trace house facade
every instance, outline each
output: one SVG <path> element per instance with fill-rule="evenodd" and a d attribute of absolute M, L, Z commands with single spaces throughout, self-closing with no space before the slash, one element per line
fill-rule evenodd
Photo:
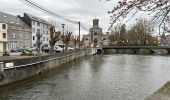
<path fill-rule="evenodd" d="M 103 34 L 102 30 L 103 29 L 99 27 L 99 19 L 93 19 L 93 27 L 89 29 L 89 34 L 83 36 L 84 40 L 84 46 L 87 47 L 101 47 L 103 45 L 108 45 L 109 43 L 109 38 L 108 40 L 109 34 Z"/>
<path fill-rule="evenodd" d="M 9 51 L 10 51 L 17 48 L 26 48 L 24 49 L 30 48 L 32 43 L 31 38 L 31 28 L 18 17 L 13 15 L 8 14 L 3 12 L 0 12 L 0 22 L 1 28 L 0 28 L 2 36 L 0 36 L 1 40 L 2 39 L 1 41 L 3 41 L 3 48 L 1 43 L 1 47 L 0 48 L 4 51 L 0 51 L 0 52 Z M 6 37 L 5 35 L 6 32 Z"/>
<path fill-rule="evenodd" d="M 5 23 L 0 23 L 0 52 L 3 52 L 8 50 L 7 47 L 7 24 Z"/>
<path fill-rule="evenodd" d="M 41 47 L 44 46 L 49 46 L 50 34 L 50 29 L 51 25 L 49 23 L 42 19 L 37 17 L 30 14 L 24 13 L 24 16 L 23 17 L 19 16 L 21 20 L 22 19 L 26 24 L 27 22 L 27 24 L 32 30 L 32 37 L 31 35 L 32 39 L 31 37 L 32 41 L 32 47 L 37 47 L 37 42 L 36 44 L 37 38 L 37 34 L 40 34 L 41 38 L 40 36 Z"/>

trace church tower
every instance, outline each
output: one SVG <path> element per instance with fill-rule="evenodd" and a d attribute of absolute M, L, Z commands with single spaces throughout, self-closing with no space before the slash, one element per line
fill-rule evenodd
<path fill-rule="evenodd" d="M 99 27 L 99 19 L 93 19 L 93 27 Z"/>

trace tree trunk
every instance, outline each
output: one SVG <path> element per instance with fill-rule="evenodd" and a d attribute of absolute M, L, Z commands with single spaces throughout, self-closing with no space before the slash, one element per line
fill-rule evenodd
<path fill-rule="evenodd" d="M 50 54 L 53 54 L 54 52 L 54 45 L 50 45 Z"/>
<path fill-rule="evenodd" d="M 68 43 L 65 43 L 65 50 L 67 53 L 68 49 Z"/>

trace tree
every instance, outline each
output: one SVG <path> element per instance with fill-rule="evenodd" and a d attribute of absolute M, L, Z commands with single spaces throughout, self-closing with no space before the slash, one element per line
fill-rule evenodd
<path fill-rule="evenodd" d="M 76 49 L 76 47 L 79 42 L 79 37 L 72 37 L 71 40 L 73 41 L 74 49 Z"/>
<path fill-rule="evenodd" d="M 65 45 L 65 51 L 68 51 L 68 46 L 69 42 L 71 39 L 72 32 L 67 32 L 66 35 L 61 35 L 62 40 Z"/>
<path fill-rule="evenodd" d="M 62 33 L 60 32 L 56 32 L 54 27 L 51 27 L 50 30 L 50 38 L 49 42 L 50 46 L 50 53 L 54 53 L 54 47 L 55 43 L 61 39 L 60 34 Z"/>
<path fill-rule="evenodd" d="M 137 21 L 130 29 L 127 34 L 126 38 L 130 40 L 128 41 L 133 41 L 134 44 L 132 45 L 152 45 L 157 42 L 157 39 L 156 38 L 152 36 L 153 31 L 154 33 L 153 26 L 153 25 L 146 20 L 145 19 L 141 19 Z"/>
<path fill-rule="evenodd" d="M 109 37 L 110 41 L 115 42 L 117 43 L 115 44 L 122 44 L 124 40 L 125 42 L 126 38 L 126 25 L 124 24 L 119 23 L 115 25 L 114 28 L 111 29 L 112 33 L 111 37 L 110 35 Z"/>
<path fill-rule="evenodd" d="M 146 20 L 145 19 L 141 19 L 139 20 L 134 24 L 130 27 L 130 29 L 126 31 L 125 24 L 121 25 L 119 24 L 115 25 L 115 26 L 112 31 L 113 32 L 111 36 L 109 36 L 109 38 L 112 43 L 112 45 L 157 45 L 158 41 L 157 38 L 153 37 L 152 34 L 154 32 L 153 27 L 153 25 Z M 117 35 L 118 33 L 118 37 Z M 122 34 L 124 35 L 121 35 Z"/>
<path fill-rule="evenodd" d="M 111 24 L 110 29 L 116 21 L 128 17 L 128 15 L 133 14 L 129 17 L 133 17 L 134 16 L 141 11 L 146 13 L 147 11 L 148 15 L 153 16 L 152 21 L 156 24 L 160 23 L 159 24 L 161 25 L 164 20 L 165 20 L 168 15 L 170 11 L 170 0 L 119 0 L 117 4 L 113 9 L 114 10 L 112 10 L 107 13 L 111 14 Z M 112 1 L 110 0 L 105 0 L 108 1 Z"/>

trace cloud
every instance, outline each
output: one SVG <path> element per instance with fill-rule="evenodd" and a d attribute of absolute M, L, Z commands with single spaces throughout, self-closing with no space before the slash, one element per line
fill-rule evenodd
<path fill-rule="evenodd" d="M 67 18 L 72 19 L 77 21 L 81 21 L 82 24 L 89 29 L 92 25 L 92 19 L 97 18 L 101 19 L 100 20 L 100 27 L 102 27 L 104 31 L 107 31 L 109 24 L 109 16 L 107 13 L 107 11 L 111 9 L 113 5 L 112 4 L 111 2 L 99 2 L 99 0 L 31 0 L 47 8 L 56 13 L 66 17 Z M 25 4 L 19 0 L 0 0 L 0 5 L 1 3 L 0 9 L 4 12 L 11 14 L 16 15 L 20 14 L 21 16 L 25 12 L 32 14 L 36 16 L 46 18 L 47 20 L 49 19 L 48 15 L 29 6 Z M 73 25 L 69 24 L 68 23 L 58 19 L 55 20 L 58 21 L 59 25 L 61 23 L 65 23 L 69 26 L 74 27 L 75 31 L 78 29 L 77 26 L 78 25 Z M 83 31 L 84 33 L 86 32 L 84 31 Z M 87 31 L 86 33 L 88 33 Z"/>

